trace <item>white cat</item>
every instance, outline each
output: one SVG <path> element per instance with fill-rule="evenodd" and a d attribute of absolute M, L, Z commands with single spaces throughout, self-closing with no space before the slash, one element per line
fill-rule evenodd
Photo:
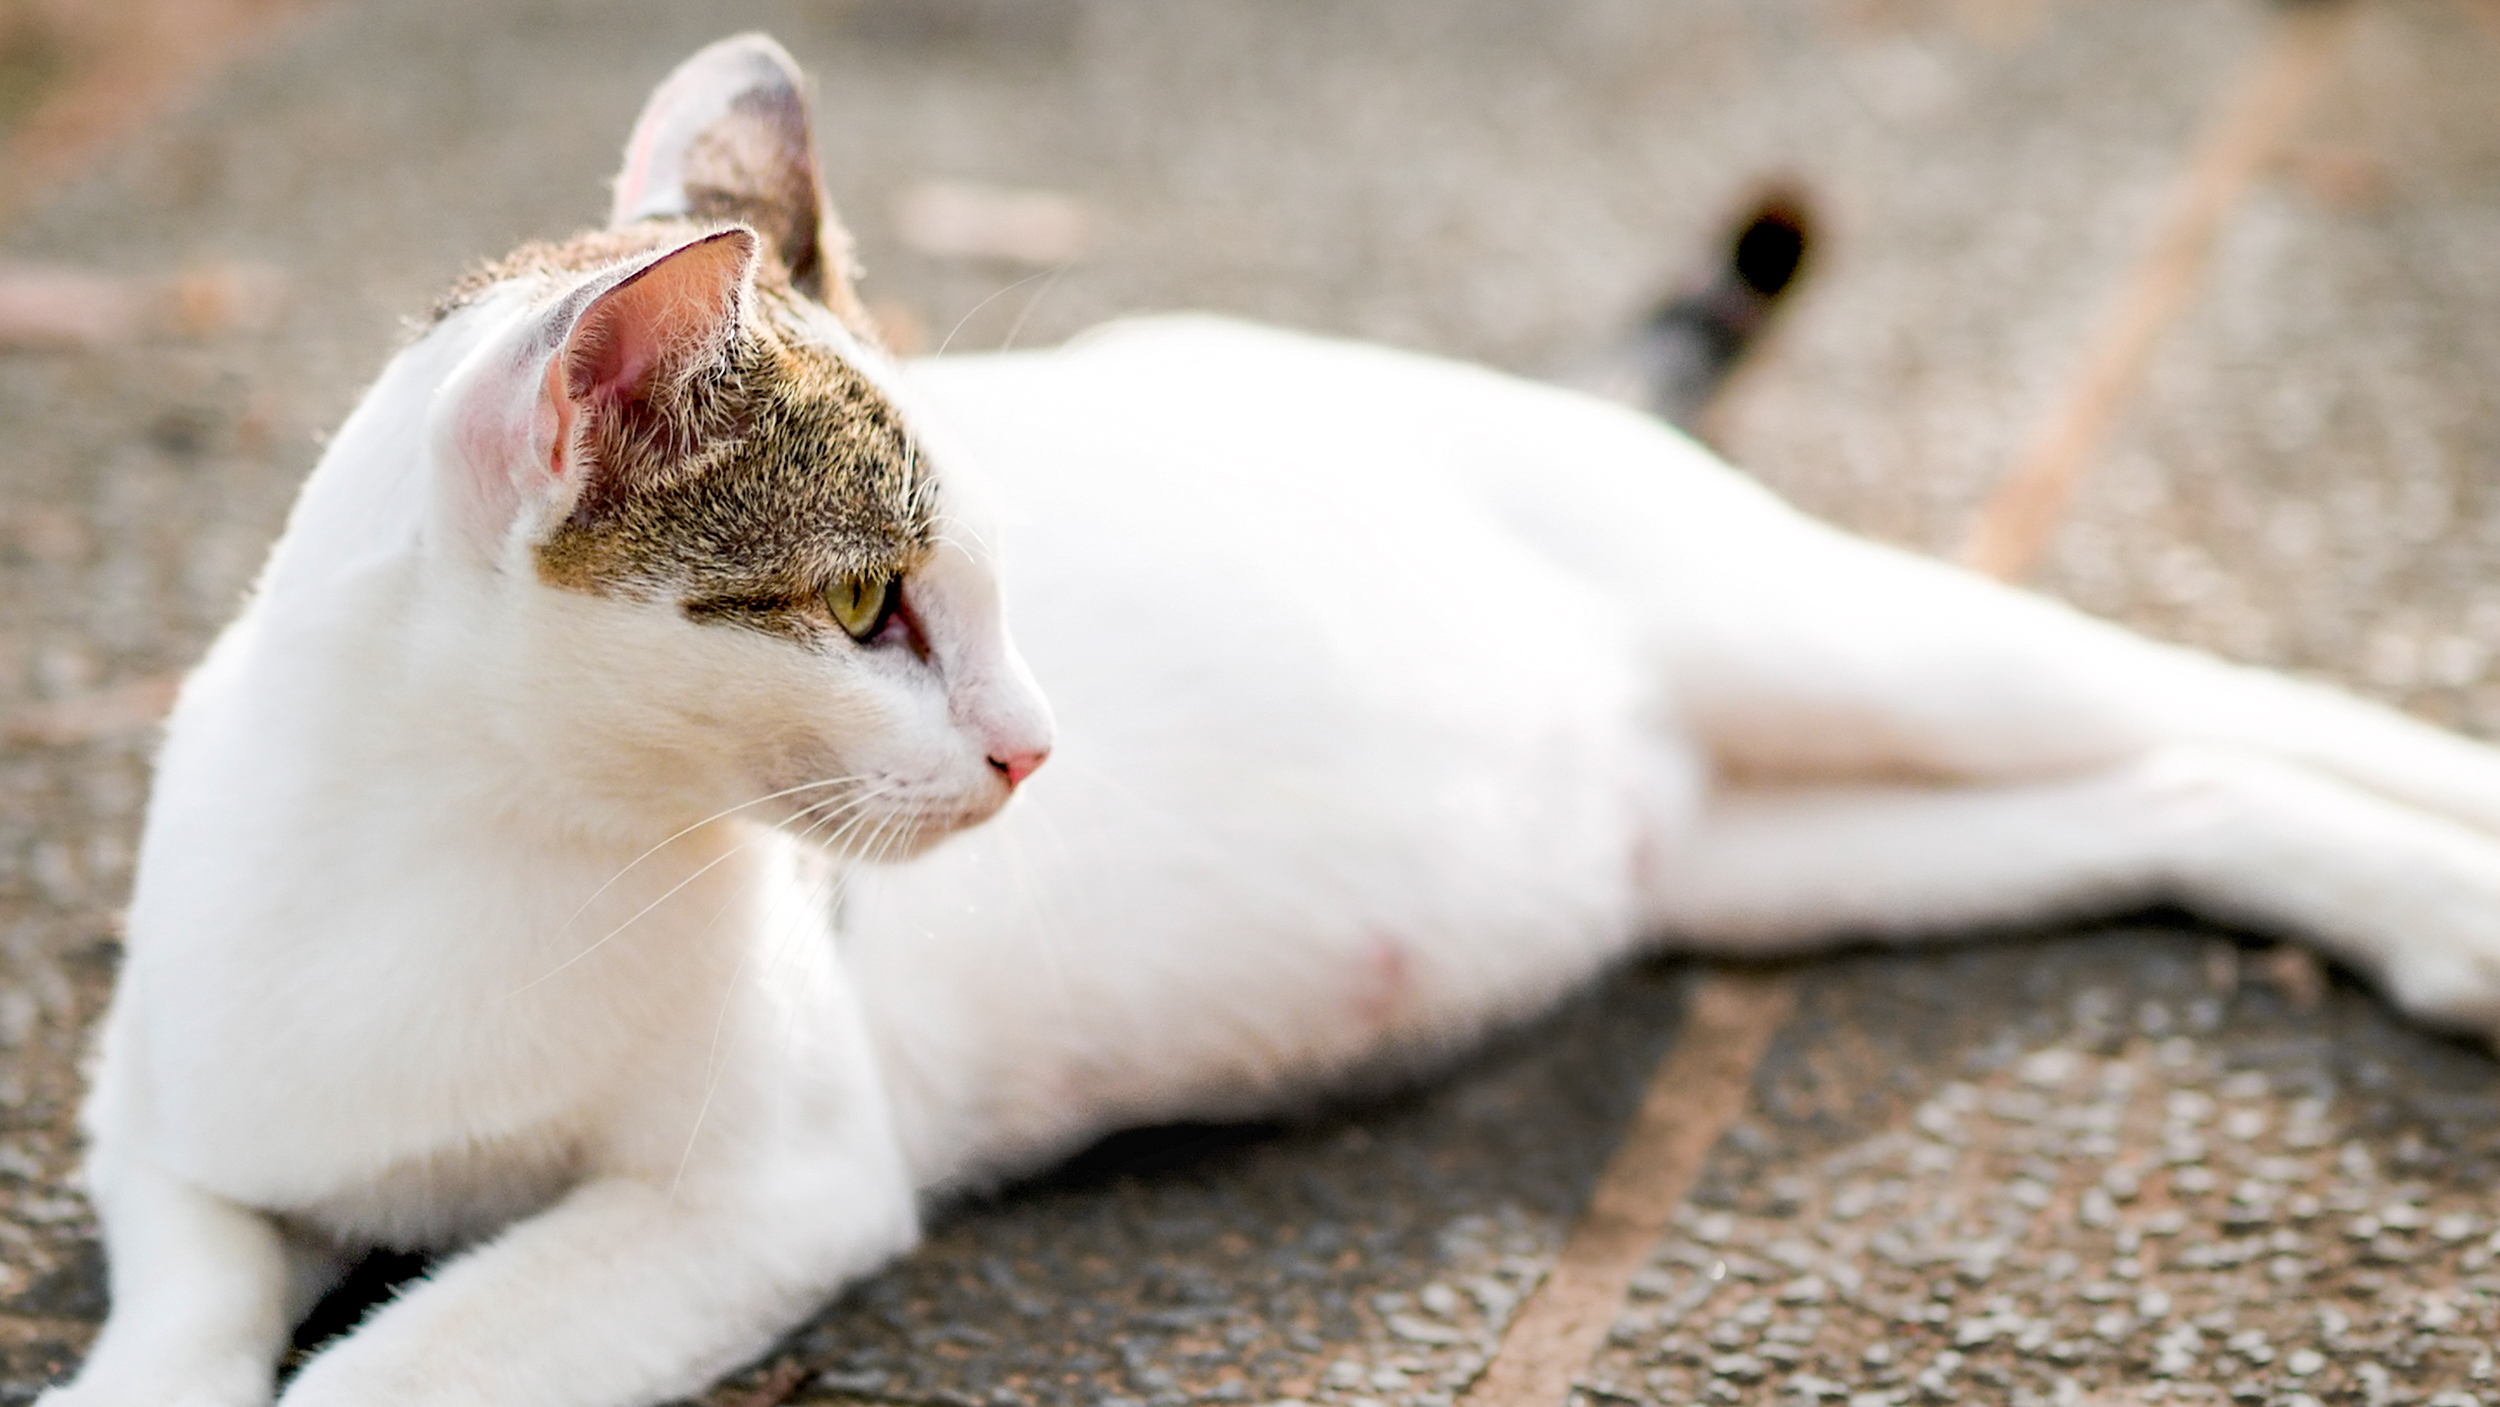
<path fill-rule="evenodd" d="M 1056 351 L 894 366 L 869 341 L 816 179 L 795 69 L 771 41 L 747 36 L 700 52 L 656 93 L 631 141 L 610 231 L 522 252 L 473 281 L 384 373 L 315 471 L 249 605 L 186 686 L 164 749 L 88 1126 L 114 1309 L 88 1363 L 49 1407 L 234 1407 L 267 1402 L 290 1324 L 353 1251 L 382 1244 L 451 1254 L 287 1385 L 288 1407 L 642 1403 L 699 1388 L 913 1240 L 919 1199 L 1032 1168 L 1121 1123 L 1268 1110 L 1361 1064 L 1425 1057 L 1538 1007 L 1644 942 L 1746 954 L 2119 907 L 2161 896 L 2314 939 L 2429 1021 L 2500 1031 L 2500 755 L 2358 701 L 2170 648 L 1802 518 L 1674 432 L 1614 405 L 1420 357 L 1196 319 L 1127 324 Z"/>

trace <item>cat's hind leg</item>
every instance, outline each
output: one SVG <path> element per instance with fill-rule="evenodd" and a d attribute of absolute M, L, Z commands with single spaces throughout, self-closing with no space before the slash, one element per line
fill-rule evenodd
<path fill-rule="evenodd" d="M 1843 936 L 1909 941 L 1989 925 L 2104 914 L 2167 898 L 2212 916 L 2304 936 L 2376 979 L 2404 1011 L 2432 1023 L 2489 1037 L 2500 1032 L 2500 840 L 2279 758 L 2224 748 L 2167 745 L 2126 761 L 2054 779 L 1985 785 L 1879 784 L 1725 788 L 1648 874 L 1649 920 L 1683 947 L 1752 955 L 1796 950 Z"/>
<path fill-rule="evenodd" d="M 1688 722 L 1731 774 L 1814 780 L 1895 777 L 1992 782 L 2056 776 L 2121 762 L 2167 744 L 2206 744 L 2273 756 L 2500 837 L 2500 751 L 2337 691 L 2142 637 L 2048 599 L 1801 520 L 1761 536 L 1754 554 L 1710 582 L 1687 582 L 1684 602 L 1658 616 L 1670 674 Z"/>

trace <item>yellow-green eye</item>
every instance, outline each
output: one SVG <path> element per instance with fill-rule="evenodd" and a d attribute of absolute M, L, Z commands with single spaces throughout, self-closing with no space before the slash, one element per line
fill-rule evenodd
<path fill-rule="evenodd" d="M 835 581 L 824 590 L 824 600 L 835 621 L 855 640 L 867 641 L 883 630 L 899 604 L 899 578 L 891 574 L 878 573 Z"/>

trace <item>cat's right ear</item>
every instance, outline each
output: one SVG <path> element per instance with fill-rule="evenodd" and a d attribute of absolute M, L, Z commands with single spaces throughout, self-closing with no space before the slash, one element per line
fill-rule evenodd
<path fill-rule="evenodd" d="M 654 90 L 632 132 L 613 191 L 611 227 L 664 217 L 743 222 L 763 235 L 796 289 L 844 313 L 853 310 L 849 236 L 833 215 L 819 175 L 803 78 L 791 56 L 768 35 L 749 33 L 718 41 L 688 58 Z"/>

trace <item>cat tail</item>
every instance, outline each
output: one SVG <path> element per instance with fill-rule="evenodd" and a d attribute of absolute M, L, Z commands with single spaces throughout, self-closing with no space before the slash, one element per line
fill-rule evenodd
<path fill-rule="evenodd" d="M 1574 385 L 1638 407 L 1690 433 L 1698 434 L 1703 416 L 1805 271 L 1816 226 L 1804 197 L 1794 189 L 1777 186 L 1761 194 L 1722 242 L 1588 373 L 1568 378 Z"/>

